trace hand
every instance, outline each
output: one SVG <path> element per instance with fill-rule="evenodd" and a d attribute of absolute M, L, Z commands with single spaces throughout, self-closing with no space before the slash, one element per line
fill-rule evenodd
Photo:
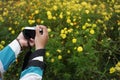
<path fill-rule="evenodd" d="M 20 43 L 22 48 L 27 47 L 28 47 L 28 45 L 27 40 L 24 38 L 23 33 L 22 31 L 18 36 L 17 39 L 18 39 Z M 29 40 L 30 46 L 34 46 L 35 42 L 34 39 L 30 38 L 32 39 Z"/>
<path fill-rule="evenodd" d="M 36 50 L 39 49 L 44 49 L 46 44 L 48 40 L 48 32 L 46 27 L 42 25 L 38 25 L 37 27 L 36 25 L 36 31 L 35 42 L 35 46 Z M 43 34 L 40 34 L 39 30 L 42 29 L 43 30 Z"/>

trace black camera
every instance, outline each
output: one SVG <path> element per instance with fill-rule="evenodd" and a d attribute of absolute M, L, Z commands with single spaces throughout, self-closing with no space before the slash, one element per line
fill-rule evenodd
<path fill-rule="evenodd" d="M 34 39 L 36 34 L 35 29 L 36 31 L 36 27 L 25 27 L 23 30 L 23 34 L 26 39 L 34 38 L 32 39 Z M 43 32 L 41 28 L 40 30 L 40 34 L 43 34 Z"/>

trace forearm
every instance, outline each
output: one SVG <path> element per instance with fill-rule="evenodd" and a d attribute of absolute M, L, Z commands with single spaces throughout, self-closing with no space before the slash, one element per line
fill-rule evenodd
<path fill-rule="evenodd" d="M 19 80 L 24 80 L 28 79 L 33 80 L 38 80 L 36 79 L 41 80 L 43 75 L 43 71 L 45 66 L 43 58 L 45 53 L 45 49 L 40 49 L 38 50 L 37 50 L 33 53 L 32 54 L 29 59 L 29 62 L 25 64 L 27 64 L 27 65 L 21 74 L 21 79 Z"/>
<path fill-rule="evenodd" d="M 2 73 L 7 70 L 9 66 L 17 57 L 20 52 L 21 49 L 19 44 L 17 40 L 12 41 L 8 46 L 7 46 L 2 50 L 0 52 L 0 70 Z"/>

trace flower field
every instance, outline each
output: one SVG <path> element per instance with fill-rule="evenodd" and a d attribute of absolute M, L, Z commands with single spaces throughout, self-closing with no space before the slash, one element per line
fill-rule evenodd
<path fill-rule="evenodd" d="M 43 80 L 119 80 L 120 78 L 120 1 L 118 0 L 15 0 L 6 1 L 2 0 L 1 2 L 0 0 L 0 50 L 2 49 L 13 40 L 14 40 L 24 27 L 29 26 L 33 26 L 41 24 L 47 26 L 49 34 L 49 39 L 48 43 L 46 47 L 46 56 L 45 54 L 46 67 L 43 78 Z M 18 80 L 20 75 L 22 63 L 23 58 L 26 52 L 22 52 L 16 60 L 10 67 L 8 71 L 4 74 L 4 80 Z"/>

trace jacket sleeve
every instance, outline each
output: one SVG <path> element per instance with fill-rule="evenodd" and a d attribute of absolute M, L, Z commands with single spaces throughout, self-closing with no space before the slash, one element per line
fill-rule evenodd
<path fill-rule="evenodd" d="M 5 72 L 13 61 L 15 61 L 15 60 L 20 52 L 21 48 L 17 40 L 12 41 L 8 46 L 7 46 L 2 50 L 0 52 L 0 71 L 1 73 Z"/>
<path fill-rule="evenodd" d="M 40 50 L 36 50 L 35 52 L 31 54 L 29 60 L 27 64 L 26 62 L 27 65 L 23 71 L 22 71 L 20 80 L 42 80 L 42 77 L 45 65 L 43 59 L 45 53 L 45 49 L 38 49 Z"/>

